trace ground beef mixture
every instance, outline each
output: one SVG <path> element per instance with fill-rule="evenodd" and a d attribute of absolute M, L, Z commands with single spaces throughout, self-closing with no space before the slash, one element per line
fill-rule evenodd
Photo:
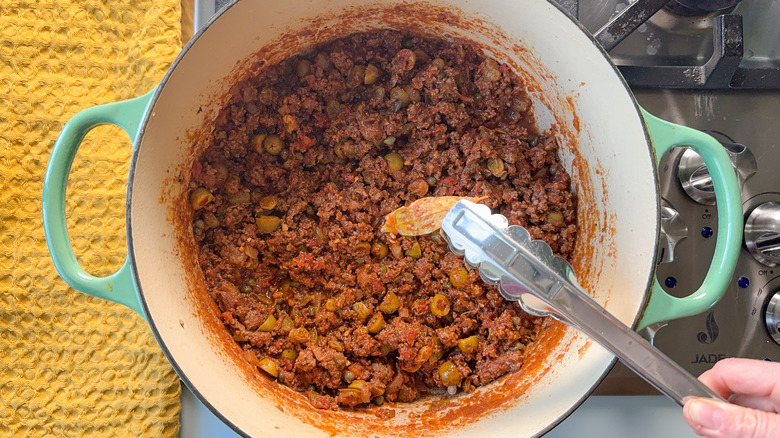
<path fill-rule="evenodd" d="M 193 230 L 208 291 L 220 309 L 224 324 L 245 352 L 246 359 L 282 384 L 306 393 L 318 409 L 412 401 L 432 388 L 445 388 L 450 394 L 474 389 L 523 366 L 525 348 L 535 340 L 544 321 L 524 313 L 517 304 L 503 300 L 495 287 L 487 286 L 450 251 L 438 232 L 416 238 L 379 232 L 385 214 L 424 196 L 486 196 L 484 203 L 550 244 L 557 254 L 567 258 L 574 248 L 576 200 L 570 189 L 570 179 L 557 159 L 557 144 L 550 134 L 541 135 L 534 130 L 530 102 L 520 79 L 507 66 L 485 57 L 472 43 L 421 38 L 397 31 L 372 31 L 335 40 L 263 69 L 257 76 L 234 85 L 229 102 L 217 117 L 213 142 L 193 165 L 190 188 L 194 215 Z M 393 411 L 381 408 L 378 415 L 391 416 Z"/>

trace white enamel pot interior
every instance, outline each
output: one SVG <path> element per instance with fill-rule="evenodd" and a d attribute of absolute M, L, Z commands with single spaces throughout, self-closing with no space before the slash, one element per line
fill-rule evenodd
<path fill-rule="evenodd" d="M 424 3 L 395 0 L 302 0 L 278 1 L 242 0 L 228 8 L 188 45 L 163 80 L 147 112 L 132 163 L 129 189 L 128 220 L 131 263 L 144 310 L 159 342 L 180 376 L 205 404 L 239 433 L 249 436 L 537 436 L 550 429 L 579 405 L 613 364 L 613 356 L 572 329 L 551 320 L 543 339 L 536 345 L 523 369 L 483 388 L 454 397 L 438 396 L 411 404 L 394 406 L 396 418 L 382 421 L 371 412 L 313 410 L 304 396 L 270 381 L 240 359 L 240 350 L 219 323 L 215 306 L 210 304 L 195 260 L 186 204 L 186 187 L 192 162 L 208 143 L 213 119 L 226 101 L 231 84 L 256 72 L 259 65 L 273 63 L 310 45 L 357 31 L 381 28 L 403 29 L 434 36 L 467 38 L 483 45 L 488 54 L 513 66 L 523 78 L 533 99 L 539 129 L 545 131 L 555 127 L 566 167 L 573 176 L 579 198 L 578 220 L 581 229 L 573 263 L 579 280 L 603 306 L 629 326 L 635 324 L 644 305 L 652 274 L 658 226 L 658 198 L 653 154 L 635 101 L 606 55 L 575 22 L 546 0 L 433 0 Z"/>

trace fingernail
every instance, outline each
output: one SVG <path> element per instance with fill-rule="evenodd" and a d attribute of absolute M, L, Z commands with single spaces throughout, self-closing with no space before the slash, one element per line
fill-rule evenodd
<path fill-rule="evenodd" d="M 694 422 L 706 429 L 717 430 L 722 426 L 724 416 L 722 408 L 718 404 L 703 400 L 696 400 L 691 403 L 689 410 L 690 415 Z"/>

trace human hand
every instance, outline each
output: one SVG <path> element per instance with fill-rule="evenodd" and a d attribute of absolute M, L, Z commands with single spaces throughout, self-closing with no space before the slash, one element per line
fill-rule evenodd
<path fill-rule="evenodd" d="M 697 434 L 711 438 L 761 438 L 780 437 L 780 363 L 757 360 L 731 358 L 718 361 L 713 368 L 703 373 L 699 378 L 702 382 L 724 398 L 731 400 L 729 404 L 701 398 L 693 398 L 686 400 L 683 409 L 684 418 Z"/>

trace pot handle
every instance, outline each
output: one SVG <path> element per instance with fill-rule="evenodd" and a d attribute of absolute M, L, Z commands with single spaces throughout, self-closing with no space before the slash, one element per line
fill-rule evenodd
<path fill-rule="evenodd" d="M 104 124 L 113 124 L 122 128 L 128 135 L 134 147 L 140 131 L 141 122 L 156 89 L 143 95 L 129 100 L 90 107 L 75 114 L 64 126 L 54 145 L 46 170 L 44 178 L 42 200 L 42 212 L 45 237 L 56 270 L 68 285 L 79 291 L 125 305 L 139 314 L 145 317 L 133 280 L 130 259 L 126 258 L 122 266 L 114 273 L 105 277 L 96 277 L 88 273 L 80 266 L 72 248 L 66 222 L 65 197 L 69 173 L 77 151 L 87 133 L 96 126 Z"/>
<path fill-rule="evenodd" d="M 702 312 L 716 304 L 722 297 L 733 274 L 741 246 L 743 225 L 741 197 L 736 173 L 729 158 L 721 144 L 709 135 L 697 130 L 662 120 L 641 109 L 652 144 L 655 150 L 657 164 L 666 152 L 677 146 L 689 146 L 701 156 L 710 173 L 717 201 L 718 224 L 715 251 L 708 271 L 702 283 L 696 291 L 685 297 L 680 298 L 672 296 L 665 292 L 656 278 L 653 283 L 650 298 L 639 325 L 640 329 L 655 323 L 694 315 Z"/>

